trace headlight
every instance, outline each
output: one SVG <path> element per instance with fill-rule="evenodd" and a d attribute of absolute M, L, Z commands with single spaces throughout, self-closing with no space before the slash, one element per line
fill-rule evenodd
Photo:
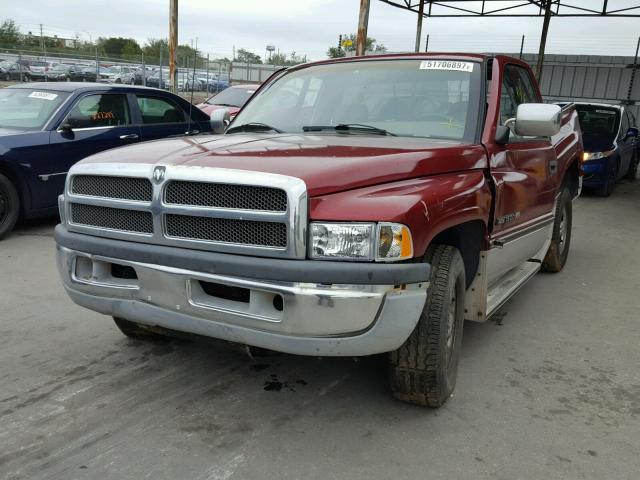
<path fill-rule="evenodd" d="M 413 248 L 411 235 L 409 229 L 405 225 L 390 223 L 382 223 L 378 224 L 368 223 L 312 223 L 310 230 L 311 259 L 366 261 L 398 261 L 413 257 Z"/>
<path fill-rule="evenodd" d="M 614 151 L 615 150 L 608 150 L 610 151 L 598 152 L 584 152 L 583 155 L 583 161 L 599 160 L 600 159 L 605 158 L 611 155 Z"/>

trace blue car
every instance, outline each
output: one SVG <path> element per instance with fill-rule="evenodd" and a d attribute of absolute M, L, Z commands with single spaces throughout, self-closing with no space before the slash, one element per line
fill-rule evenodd
<path fill-rule="evenodd" d="M 189 135 L 212 131 L 208 116 L 185 100 L 169 92 L 143 87 L 80 83 L 28 83 L 0 89 L 0 239 L 7 235 L 20 217 L 28 218 L 57 213 L 57 196 L 63 192 L 66 175 L 71 166 L 83 158 L 104 150 L 144 141 L 168 137 Z"/>
<path fill-rule="evenodd" d="M 583 103 L 575 103 L 583 135 L 583 141 L 585 149 L 583 167 L 584 175 L 583 186 L 603 196 L 609 196 L 613 191 L 617 182 L 624 177 L 635 179 L 638 167 L 638 131 L 635 118 L 631 112 L 623 106 L 617 106 L 605 104 Z"/>

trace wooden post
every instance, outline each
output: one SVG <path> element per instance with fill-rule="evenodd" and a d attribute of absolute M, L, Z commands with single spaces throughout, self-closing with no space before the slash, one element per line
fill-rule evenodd
<path fill-rule="evenodd" d="M 178 89 L 178 79 L 176 65 L 176 60 L 178 37 L 178 0 L 170 0 L 170 11 L 169 46 L 169 78 L 171 79 L 172 85 L 171 89 L 175 94 Z"/>
<path fill-rule="evenodd" d="M 365 55 L 366 51 L 366 47 L 368 30 L 368 24 L 370 8 L 370 0 L 360 0 L 360 10 L 358 27 L 356 45 L 356 55 L 361 56 Z"/>
<path fill-rule="evenodd" d="M 424 11 L 425 0 L 419 0 L 419 8 L 418 13 L 417 26 L 415 46 L 415 51 L 416 53 L 420 52 L 421 42 L 422 31 Z"/>

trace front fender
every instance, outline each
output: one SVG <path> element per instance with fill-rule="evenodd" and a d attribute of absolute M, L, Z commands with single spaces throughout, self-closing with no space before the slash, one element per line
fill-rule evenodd
<path fill-rule="evenodd" d="M 467 222 L 480 220 L 487 226 L 492 204 L 492 193 L 481 169 L 460 173 L 452 173 L 396 182 L 312 198 L 310 202 L 310 220 L 316 221 L 398 222 L 407 225 L 412 232 L 414 244 L 414 253 L 416 257 L 422 256 L 435 236 L 447 229 Z"/>

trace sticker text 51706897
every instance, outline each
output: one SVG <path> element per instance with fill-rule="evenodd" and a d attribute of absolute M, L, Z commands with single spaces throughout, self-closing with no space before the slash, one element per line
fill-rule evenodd
<path fill-rule="evenodd" d="M 438 70 L 453 71 L 472 72 L 474 67 L 474 62 L 468 62 L 445 60 L 427 60 L 421 62 L 420 67 L 421 70 Z"/>

